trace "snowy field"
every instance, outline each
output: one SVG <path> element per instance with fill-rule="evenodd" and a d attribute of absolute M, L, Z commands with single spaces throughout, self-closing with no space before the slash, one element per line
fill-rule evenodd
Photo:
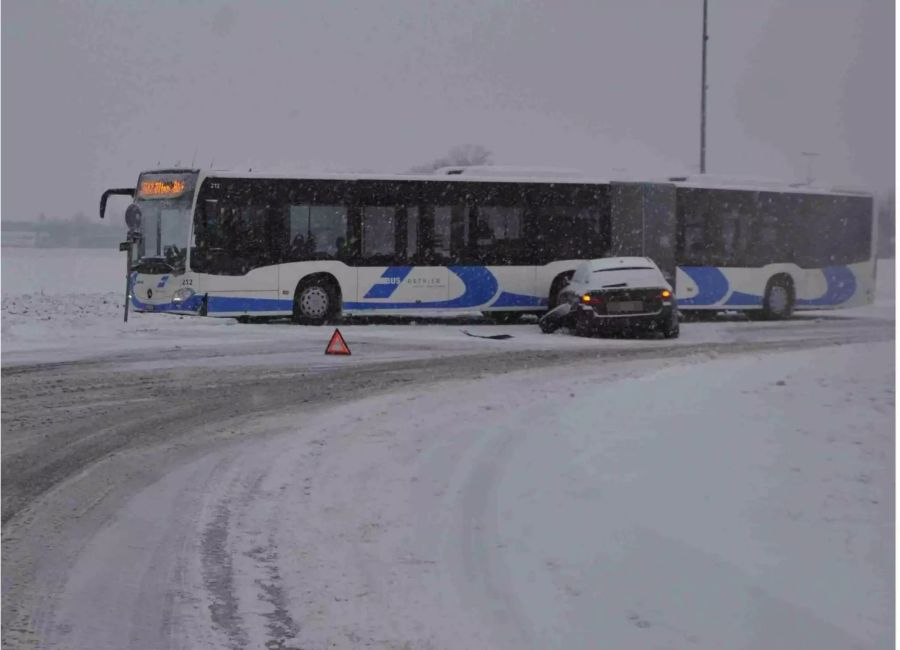
<path fill-rule="evenodd" d="M 860 309 L 812 314 L 775 324 L 736 319 L 684 324 L 679 341 L 602 339 L 540 334 L 536 325 L 489 326 L 476 317 L 342 324 L 353 357 L 322 356 L 331 329 L 141 314 L 122 324 L 119 253 L 3 249 L 3 642 L 10 647 L 115 649 L 324 648 L 531 648 L 878 649 L 891 647 L 894 631 L 895 369 L 893 261 L 880 264 L 877 304 Z M 461 332 L 513 334 L 505 341 L 470 338 Z M 64 360 L 71 364 L 24 365 Z"/>

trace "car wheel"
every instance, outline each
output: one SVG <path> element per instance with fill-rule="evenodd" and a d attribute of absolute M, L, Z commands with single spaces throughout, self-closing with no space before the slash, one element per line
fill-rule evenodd
<path fill-rule="evenodd" d="M 794 305 L 794 290 L 793 283 L 789 277 L 785 276 L 774 276 L 768 283 L 764 296 L 762 314 L 763 318 L 770 320 L 780 320 L 789 318 L 792 314 Z"/>
<path fill-rule="evenodd" d="M 663 337 L 667 339 L 678 338 L 680 331 L 679 318 L 677 314 L 673 314 L 666 320 L 659 321 L 657 324 L 658 331 L 662 333 Z"/>

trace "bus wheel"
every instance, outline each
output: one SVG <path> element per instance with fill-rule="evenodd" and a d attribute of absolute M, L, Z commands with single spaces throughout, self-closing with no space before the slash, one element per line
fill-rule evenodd
<path fill-rule="evenodd" d="M 339 309 L 339 300 L 333 285 L 327 278 L 320 277 L 300 283 L 295 293 L 293 315 L 293 320 L 298 323 L 305 324 L 322 324 L 336 315 Z"/>
<path fill-rule="evenodd" d="M 770 320 L 776 320 L 787 319 L 792 315 L 794 304 L 794 288 L 793 283 L 788 276 L 780 275 L 782 276 L 776 276 L 769 280 L 764 296 L 762 314 L 765 319 Z"/>
<path fill-rule="evenodd" d="M 493 323 L 502 324 L 509 324 L 517 322 L 520 320 L 523 314 L 522 312 L 496 311 L 486 311 L 481 313 L 485 319 Z"/>

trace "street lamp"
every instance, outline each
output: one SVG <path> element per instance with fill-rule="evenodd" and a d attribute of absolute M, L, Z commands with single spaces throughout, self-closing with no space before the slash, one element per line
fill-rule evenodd
<path fill-rule="evenodd" d="M 707 0 L 703 0 L 703 25 L 702 48 L 702 67 L 701 90 L 701 116 L 700 139 L 700 173 L 704 174 L 706 170 L 706 93 L 707 89 L 706 76 L 707 43 L 708 39 L 707 26 Z"/>

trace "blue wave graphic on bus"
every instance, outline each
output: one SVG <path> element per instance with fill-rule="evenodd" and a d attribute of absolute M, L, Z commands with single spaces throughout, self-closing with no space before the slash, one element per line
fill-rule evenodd
<path fill-rule="evenodd" d="M 826 292 L 820 297 L 813 299 L 799 299 L 795 300 L 795 305 L 810 306 L 838 305 L 852 298 L 857 288 L 856 278 L 850 269 L 844 266 L 828 267 L 821 270 L 827 282 Z"/>
<path fill-rule="evenodd" d="M 345 302 L 344 308 L 350 310 L 421 309 L 465 308 L 484 305 L 496 295 L 499 285 L 495 276 L 486 267 L 448 267 L 464 284 L 465 291 L 461 296 L 448 300 L 427 302 L 397 303 L 379 303 Z"/>
<path fill-rule="evenodd" d="M 716 305 L 728 294 L 730 287 L 727 277 L 718 267 L 680 267 L 694 282 L 698 289 L 698 294 L 691 298 L 677 300 L 680 306 L 703 305 Z M 845 266 L 838 266 L 821 269 L 827 284 L 825 293 L 814 299 L 796 299 L 795 304 L 799 306 L 831 306 L 838 305 L 852 298 L 857 288 L 856 278 L 851 270 Z M 757 306 L 763 304 L 763 296 L 737 291 L 733 291 L 724 306 Z"/>
<path fill-rule="evenodd" d="M 720 269 L 715 267 L 680 267 L 682 271 L 692 279 L 698 288 L 698 294 L 691 298 L 677 300 L 680 306 L 701 305 L 712 305 L 717 303 L 725 297 L 729 290 L 729 282 Z"/>
<path fill-rule="evenodd" d="M 379 282 L 373 285 L 364 296 L 364 299 L 379 299 L 390 298 L 403 281 L 414 268 L 411 266 L 388 267 L 381 275 L 381 280 L 387 280 L 387 282 Z"/>

